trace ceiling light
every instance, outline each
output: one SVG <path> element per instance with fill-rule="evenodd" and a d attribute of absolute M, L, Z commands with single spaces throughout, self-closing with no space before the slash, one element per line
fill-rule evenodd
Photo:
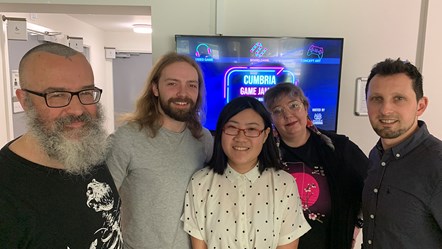
<path fill-rule="evenodd" d="M 133 26 L 133 30 L 135 33 L 139 33 L 148 34 L 152 33 L 152 27 L 150 25 L 146 24 L 134 24 Z"/>

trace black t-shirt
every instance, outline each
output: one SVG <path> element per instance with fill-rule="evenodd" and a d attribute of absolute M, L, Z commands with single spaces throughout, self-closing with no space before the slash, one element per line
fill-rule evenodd
<path fill-rule="evenodd" d="M 312 228 L 304 235 L 300 239 L 298 249 L 324 249 L 328 248 L 328 231 L 330 224 L 331 203 L 330 192 L 324 165 L 321 164 L 317 150 L 319 146 L 314 146 L 311 135 L 307 142 L 302 146 L 295 148 L 289 147 L 281 140 L 281 149 L 284 151 L 282 160 L 286 166 L 285 170 L 294 176 L 296 180 L 305 218 Z"/>
<path fill-rule="evenodd" d="M 96 166 L 90 174 L 85 176 L 77 176 L 66 173 L 62 170 L 45 167 L 31 162 L 15 154 L 9 149 L 8 144 L 0 150 L 0 248 L 53 248 L 68 249 L 111 248 L 122 248 L 122 238 L 120 226 L 120 198 L 108 169 L 104 164 Z"/>

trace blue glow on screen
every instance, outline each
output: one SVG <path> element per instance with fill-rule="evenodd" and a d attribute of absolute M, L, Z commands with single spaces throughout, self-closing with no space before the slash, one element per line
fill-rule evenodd
<path fill-rule="evenodd" d="M 340 79 L 342 63 L 343 43 L 343 38 L 307 38 L 285 37 L 252 37 L 176 35 L 176 51 L 181 54 L 189 55 L 199 64 L 203 72 L 206 88 L 206 95 L 207 111 L 204 126 L 210 130 L 215 130 L 218 117 L 224 105 L 234 98 L 240 96 L 252 96 L 262 101 L 265 91 L 276 84 L 283 82 L 291 82 L 301 87 L 310 101 L 309 116 L 318 127 L 327 130 L 336 131 L 337 123 L 339 100 Z"/>

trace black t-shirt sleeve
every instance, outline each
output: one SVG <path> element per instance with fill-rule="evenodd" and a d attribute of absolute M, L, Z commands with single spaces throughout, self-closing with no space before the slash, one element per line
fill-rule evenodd
<path fill-rule="evenodd" d="M 6 188 L 0 188 L 0 245 L 7 245 L 7 248 L 27 248 L 32 247 L 32 242 L 30 238 L 32 238 L 36 228 L 36 220 L 31 210 L 32 208 L 26 203 L 22 203 L 18 205 L 17 200 L 14 200 L 14 196 L 9 193 Z M 24 213 L 23 209 L 27 209 Z"/>

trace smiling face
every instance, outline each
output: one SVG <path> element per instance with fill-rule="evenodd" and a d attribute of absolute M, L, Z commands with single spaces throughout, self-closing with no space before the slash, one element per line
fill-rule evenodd
<path fill-rule="evenodd" d="M 390 76 L 375 75 L 370 82 L 367 94 L 367 106 L 370 122 L 376 133 L 380 136 L 385 149 L 392 147 L 403 141 L 415 132 L 418 126 L 418 117 L 422 115 L 426 108 L 428 101 L 426 97 L 416 100 L 416 95 L 412 87 L 412 80 L 404 73 L 389 75 Z"/>
<path fill-rule="evenodd" d="M 271 109 L 273 121 L 276 128 L 279 134 L 283 140 L 287 142 L 295 140 L 298 138 L 304 137 L 307 132 L 307 110 L 298 97 L 293 97 L 286 95 L 282 97 L 277 99 Z M 289 108 L 294 102 L 301 103 L 301 108 L 297 109 Z M 275 110 L 283 110 L 282 112 L 276 113 Z"/>
<path fill-rule="evenodd" d="M 37 52 L 28 58 L 23 69 L 24 73 L 24 87 L 33 91 L 43 93 L 58 91 L 70 91 L 74 92 L 82 90 L 94 88 L 94 77 L 90 65 L 82 54 L 77 54 L 69 57 L 57 55 L 47 52 Z M 65 137 L 75 139 L 79 139 L 78 135 L 87 124 L 86 119 L 97 119 L 97 104 L 87 105 L 81 104 L 77 96 L 73 96 L 69 105 L 61 108 L 51 108 L 46 105 L 45 98 L 18 90 L 17 95 L 21 103 L 25 110 L 29 110 L 30 104 L 47 130 L 55 130 L 54 126 L 59 120 L 63 126 L 58 128 L 64 132 Z"/>
<path fill-rule="evenodd" d="M 245 136 L 244 131 L 239 131 L 238 135 L 235 136 L 229 135 L 223 132 L 221 138 L 222 148 L 228 159 L 229 165 L 239 173 L 246 173 L 256 165 L 258 161 L 258 157 L 267 138 L 271 128 L 267 128 L 257 137 L 249 137 Z M 224 128 L 235 128 L 249 130 L 257 130 L 262 131 L 264 128 L 264 122 L 262 118 L 258 113 L 251 109 L 245 109 L 234 116 L 225 124 Z"/>
<path fill-rule="evenodd" d="M 153 86 L 153 92 L 155 96 L 159 97 L 160 110 L 164 115 L 165 122 L 174 121 L 184 122 L 188 120 L 190 116 L 195 110 L 195 104 L 197 101 L 199 93 L 199 87 L 198 74 L 195 68 L 194 68 L 189 64 L 185 62 L 175 62 L 165 67 L 161 73 L 158 83 Z"/>
<path fill-rule="evenodd" d="M 107 144 L 106 140 L 107 134 L 103 127 L 103 112 L 98 104 L 84 105 L 79 102 L 78 95 L 73 96 L 69 104 L 65 107 L 55 108 L 48 107 L 44 97 L 26 92 L 18 89 L 17 96 L 26 111 L 29 131 L 28 141 L 34 141 L 39 148 L 34 146 L 35 151 L 45 152 L 50 161 L 41 159 L 42 164 L 63 169 L 72 174 L 81 175 L 88 174 L 94 166 L 105 160 Z M 47 93 L 57 91 L 67 91 L 74 92 L 94 88 L 94 78 L 90 65 L 82 54 L 60 55 L 44 51 L 39 51 L 30 54 L 22 62 L 21 66 L 22 88 L 41 93 Z"/>

